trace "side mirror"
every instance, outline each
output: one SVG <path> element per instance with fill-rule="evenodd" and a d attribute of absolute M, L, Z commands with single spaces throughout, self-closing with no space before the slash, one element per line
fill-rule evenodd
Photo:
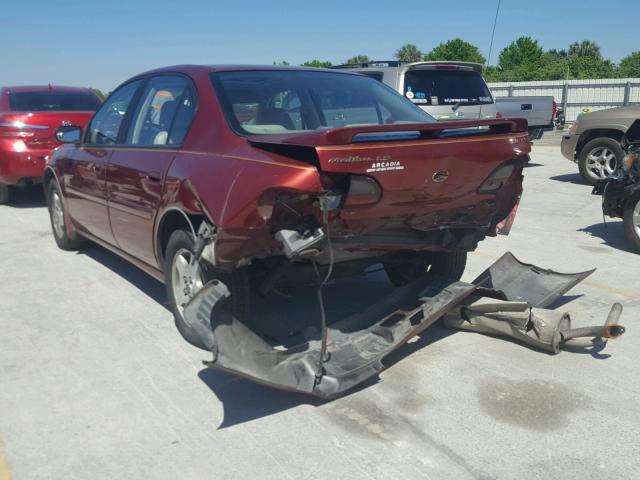
<path fill-rule="evenodd" d="M 82 129 L 77 126 L 62 126 L 56 129 L 56 139 L 61 143 L 79 143 L 81 138 Z"/>

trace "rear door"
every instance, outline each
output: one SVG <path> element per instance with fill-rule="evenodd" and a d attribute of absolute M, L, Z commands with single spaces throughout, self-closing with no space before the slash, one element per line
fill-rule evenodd
<path fill-rule="evenodd" d="M 144 88 L 137 106 L 127 125 L 125 144 L 114 151 L 110 158 L 107 173 L 109 217 L 115 239 L 122 250 L 150 265 L 156 265 L 153 244 L 153 234 L 156 217 L 161 201 L 164 176 L 184 139 L 191 123 L 195 109 L 195 89 L 187 77 L 180 75 L 159 75 L 150 79 Z"/>
<path fill-rule="evenodd" d="M 88 126 L 83 144 L 72 151 L 64 177 L 66 203 L 71 216 L 80 229 L 108 243 L 115 244 L 109 221 L 107 207 L 106 173 L 109 158 L 119 141 L 121 129 L 129 108 L 135 100 L 136 93 L 142 84 L 142 80 L 136 80 L 121 87 L 112 94 L 97 112 Z"/>

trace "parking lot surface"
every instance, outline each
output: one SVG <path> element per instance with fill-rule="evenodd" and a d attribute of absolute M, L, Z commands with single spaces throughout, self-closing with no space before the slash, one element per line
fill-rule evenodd
<path fill-rule="evenodd" d="M 640 465 L 640 385 L 637 362 L 640 357 L 640 254 L 631 252 L 619 220 L 603 220 L 599 201 L 580 180 L 576 166 L 560 156 L 556 135 L 534 146 L 531 165 L 525 169 L 525 191 L 511 236 L 486 239 L 471 257 L 464 280 L 471 280 L 508 249 L 525 262 L 565 272 L 599 269 L 566 296 L 558 308 L 572 312 L 574 327 L 603 322 L 614 300 L 625 306 L 621 321 L 629 331 L 600 352 L 547 355 L 505 340 L 435 326 L 388 360 L 390 366 L 376 381 L 343 398 L 327 402 L 275 390 L 205 368 L 200 361 L 210 356 L 186 343 L 177 332 L 165 303 L 164 287 L 113 254 L 94 246 L 77 253 L 58 251 L 51 234 L 46 207 L 38 188 L 21 192 L 14 205 L 0 206 L 0 332 L 0 480 L 149 478 L 158 479 L 249 478 L 272 479 L 538 479 L 637 479 Z M 386 278 L 380 273 L 331 289 L 331 303 L 367 298 Z"/>

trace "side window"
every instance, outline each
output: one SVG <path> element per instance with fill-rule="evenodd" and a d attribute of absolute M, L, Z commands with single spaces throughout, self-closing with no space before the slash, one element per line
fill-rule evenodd
<path fill-rule="evenodd" d="M 94 145 L 112 145 L 117 142 L 119 131 L 130 103 L 142 81 L 143 80 L 136 80 L 123 86 L 112 94 L 100 108 L 93 118 L 88 128 L 85 142 Z"/>
<path fill-rule="evenodd" d="M 185 77 L 174 75 L 163 75 L 151 79 L 147 85 L 141 97 L 138 108 L 134 114 L 130 125 L 126 143 L 132 145 L 165 145 L 181 143 L 190 124 L 194 109 L 194 97 L 189 86 L 189 82 Z M 174 126 L 177 120 L 179 124 Z"/>
<path fill-rule="evenodd" d="M 195 101 L 196 103 L 195 93 L 189 85 L 185 92 L 179 106 L 169 134 L 169 144 L 174 145 L 178 145 L 182 144 L 195 114 Z"/>

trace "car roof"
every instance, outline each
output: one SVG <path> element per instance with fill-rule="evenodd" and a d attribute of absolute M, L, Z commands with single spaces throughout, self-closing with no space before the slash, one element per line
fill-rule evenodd
<path fill-rule="evenodd" d="M 247 71 L 263 71 L 267 70 L 278 71 L 301 71 L 320 72 L 350 74 L 357 74 L 357 72 L 353 72 L 322 68 L 295 66 L 239 64 L 225 64 L 203 65 L 185 64 L 164 67 L 153 69 L 135 76 L 138 77 L 154 74 L 163 73 L 178 73 L 193 74 L 203 72 Z"/>
<path fill-rule="evenodd" d="M 30 85 L 26 86 L 10 86 L 2 87 L 0 90 L 5 91 L 9 93 L 21 93 L 38 92 L 50 90 L 51 91 L 79 92 L 82 91 L 82 92 L 91 91 L 91 89 L 86 87 L 60 86 L 54 85 Z"/>
<path fill-rule="evenodd" d="M 423 68 L 428 69 L 440 66 L 450 66 L 463 67 L 481 74 L 483 70 L 483 65 L 479 63 L 460 61 L 437 60 L 439 61 L 425 61 L 411 62 L 389 61 L 374 61 L 362 63 L 338 65 L 332 68 L 344 71 L 354 70 L 358 71 L 373 70 L 389 70 L 396 69 L 404 71 Z"/>

